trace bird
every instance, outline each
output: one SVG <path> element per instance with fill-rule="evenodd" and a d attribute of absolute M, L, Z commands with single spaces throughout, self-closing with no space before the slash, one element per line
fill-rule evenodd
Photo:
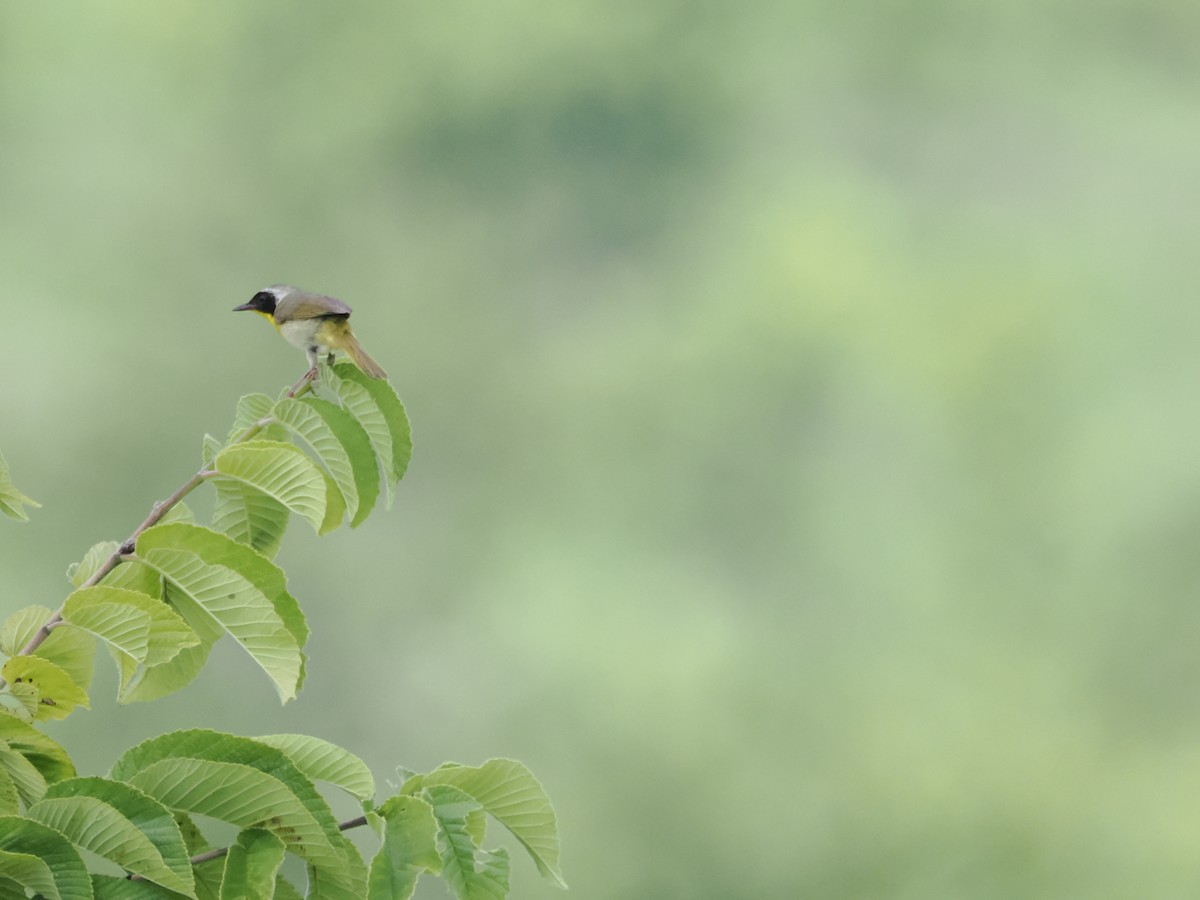
<path fill-rule="evenodd" d="M 352 310 L 346 303 L 334 297 L 305 291 L 291 285 L 275 285 L 259 291 L 247 302 L 235 307 L 233 311 L 254 311 L 268 319 L 289 343 L 305 351 L 310 368 L 298 384 L 317 378 L 319 360 L 323 355 L 332 366 L 335 350 L 341 350 L 370 378 L 387 379 L 385 371 L 364 349 L 353 334 L 348 321 Z"/>

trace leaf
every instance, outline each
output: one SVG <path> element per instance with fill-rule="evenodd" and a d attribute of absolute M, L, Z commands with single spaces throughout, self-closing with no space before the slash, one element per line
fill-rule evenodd
<path fill-rule="evenodd" d="M 17 815 L 20 810 L 20 799 L 17 785 L 6 767 L 0 766 L 0 815 Z"/>
<path fill-rule="evenodd" d="M 200 729 L 163 734 L 126 751 L 114 765 L 109 777 L 134 784 L 174 810 L 207 815 L 241 827 L 264 827 L 282 837 L 291 851 L 332 872 L 347 868 L 340 842 L 341 834 L 326 802 L 313 785 L 283 752 L 252 739 Z"/>
<path fill-rule="evenodd" d="M 140 596 L 133 591 L 105 586 L 94 586 L 81 589 L 70 595 L 64 603 L 62 613 L 63 621 L 89 632 L 110 645 L 116 650 L 131 657 L 140 663 L 145 661 L 149 649 L 150 615 L 127 598 Z M 152 598 L 146 597 L 146 601 L 155 602 Z"/>
<path fill-rule="evenodd" d="M 150 528 L 138 538 L 138 554 L 161 555 L 160 564 L 172 553 L 186 552 L 201 562 L 176 557 L 174 565 L 184 566 L 194 593 L 190 593 L 176 579 L 171 579 L 182 591 L 180 602 L 192 601 L 230 633 L 270 675 L 274 672 L 287 680 L 276 684 L 288 688 L 288 700 L 302 684 L 305 658 L 302 649 L 309 636 L 308 626 L 296 600 L 287 590 L 286 577 L 281 569 L 252 549 L 226 536 L 199 526 L 169 525 Z"/>
<path fill-rule="evenodd" d="M 28 521 L 29 517 L 24 507 L 40 507 L 40 504 L 20 492 L 10 480 L 9 469 L 2 455 L 0 455 L 0 513 L 19 521 Z"/>
<path fill-rule="evenodd" d="M 402 792 L 408 794 L 432 785 L 448 785 L 463 791 L 514 835 L 532 857 L 540 873 L 561 887 L 567 887 L 559 871 L 559 841 L 554 810 L 543 788 L 527 767 L 517 761 L 506 759 L 493 759 L 476 768 L 449 763 L 425 775 L 415 776 L 404 783 Z"/>
<path fill-rule="evenodd" d="M 362 426 L 349 412 L 328 401 L 310 397 L 299 399 L 284 398 L 274 408 L 274 417 L 308 444 L 328 474 L 332 477 L 345 501 L 346 512 L 351 518 L 351 527 L 357 526 L 368 516 L 379 494 L 379 466 L 369 438 Z"/>
<path fill-rule="evenodd" d="M 442 877 L 461 900 L 500 900 L 507 896 L 509 888 L 509 861 L 506 850 L 483 851 L 476 844 L 468 822 L 471 813 L 479 809 L 479 804 L 463 792 L 455 788 L 443 785 L 435 785 L 426 789 L 425 793 L 439 827 L 441 842 Z"/>
<path fill-rule="evenodd" d="M 192 524 L 195 520 L 194 514 L 184 501 L 177 501 L 159 520 L 157 524 L 162 525 L 176 523 Z"/>
<path fill-rule="evenodd" d="M 86 553 L 81 561 L 70 565 L 67 570 L 67 577 L 76 588 L 81 587 L 101 566 L 112 554 L 118 551 L 120 545 L 113 541 L 105 541 L 93 545 Z"/>
<path fill-rule="evenodd" d="M 32 762 L 6 742 L 0 741 L 0 766 L 11 781 L 21 802 L 28 806 L 40 800 L 47 790 L 47 780 Z"/>
<path fill-rule="evenodd" d="M 241 396 L 237 404 L 234 421 L 226 440 L 226 445 L 230 445 L 242 438 L 251 429 L 257 427 L 259 422 L 266 422 L 254 436 L 279 441 L 286 439 L 286 430 L 269 422 L 275 401 L 267 395 L 260 392 Z"/>
<path fill-rule="evenodd" d="M 419 796 L 399 795 L 388 800 L 377 811 L 384 821 L 384 830 L 382 844 L 370 867 L 368 900 L 407 900 L 411 897 L 421 871 L 439 872 L 442 865 L 436 842 L 438 827 L 431 805 Z"/>
<path fill-rule="evenodd" d="M 93 896 L 91 882 L 84 864 L 77 851 L 65 837 L 52 829 L 25 818 L 6 816 L 0 818 L 0 876 L 11 879 L 51 900 L 90 900 Z"/>
<path fill-rule="evenodd" d="M 216 493 L 212 522 L 212 529 L 227 534 L 236 541 L 249 545 L 268 558 L 273 558 L 279 549 L 290 515 L 287 507 L 259 490 L 244 483 L 230 479 L 218 478 L 213 480 Z"/>
<path fill-rule="evenodd" d="M 34 635 L 55 614 L 47 606 L 33 605 L 18 610 L 8 616 L 0 630 L 0 652 L 7 656 L 16 656 Z"/>
<path fill-rule="evenodd" d="M 182 647 L 174 657 L 152 666 L 128 667 L 125 660 L 119 660 L 122 677 L 119 699 L 121 703 L 144 702 L 166 696 L 188 685 L 201 671 L 214 645 L 225 633 L 224 628 L 205 611 L 186 599 L 179 600 L 180 590 L 173 585 L 165 585 L 164 590 L 164 602 L 173 613 L 177 614 L 198 641 L 195 646 Z"/>
<path fill-rule="evenodd" d="M 74 777 L 76 773 L 74 765 L 63 747 L 45 734 L 28 724 L 9 716 L 0 715 L 0 738 L 12 749 L 27 759 L 48 783 L 52 784 L 65 779 Z"/>
<path fill-rule="evenodd" d="M 29 683 L 38 689 L 40 695 L 38 711 L 34 717 L 40 720 L 63 719 L 78 705 L 90 709 L 87 693 L 59 666 L 38 656 L 17 656 L 9 659 L 0 670 L 0 676 L 12 684 Z"/>
<path fill-rule="evenodd" d="M 167 890 L 151 882 L 138 880 L 131 880 L 125 877 L 93 874 L 91 877 L 95 900 L 177 900 L 182 895 Z"/>
<path fill-rule="evenodd" d="M 285 878 L 281 875 L 277 875 L 276 880 L 274 900 L 303 900 L 303 895 Z"/>
<path fill-rule="evenodd" d="M 280 734 L 253 738 L 258 742 L 276 748 L 285 754 L 305 776 L 314 781 L 326 781 L 340 788 L 365 803 L 373 799 L 375 791 L 374 779 L 369 769 L 363 761 L 348 751 L 322 739 L 300 734 Z"/>
<path fill-rule="evenodd" d="M 269 900 L 274 896 L 277 873 L 283 861 L 286 845 L 276 834 L 261 828 L 249 828 L 240 832 L 234 844 L 230 846 L 226 859 L 220 897 L 224 900 Z"/>
<path fill-rule="evenodd" d="M 290 444 L 270 441 L 252 441 L 228 447 L 218 454 L 214 462 L 215 470 L 223 476 L 256 488 L 307 520 L 319 531 L 325 514 L 326 500 L 325 480 L 316 465 L 298 448 Z"/>
<path fill-rule="evenodd" d="M 64 671 L 70 679 L 84 691 L 89 690 L 94 676 L 95 642 L 88 634 L 75 628 L 59 625 L 54 627 L 49 636 L 35 651 L 34 656 L 48 660 Z"/>
<path fill-rule="evenodd" d="M 309 887 L 308 898 L 312 900 L 363 900 L 367 892 L 367 869 L 356 847 L 344 834 L 338 833 L 332 840 L 340 858 L 340 864 L 336 866 L 319 866 L 311 861 L 308 866 Z"/>
<path fill-rule="evenodd" d="M 85 691 L 90 686 L 94 668 L 94 645 L 90 638 L 68 628 L 56 627 L 34 652 L 34 656 L 48 660 L 63 670 L 72 681 Z M 54 613 L 45 606 L 30 606 L 13 613 L 0 629 L 0 651 L 9 656 L 17 656 L 40 629 L 53 617 Z"/>
<path fill-rule="evenodd" d="M 167 808 L 154 799 L 126 784 L 93 777 L 67 780 L 52 786 L 43 798 L 28 810 L 28 817 L 55 829 L 77 845 L 129 871 L 171 890 L 194 897 L 194 885 L 189 854 L 178 825 Z"/>
<path fill-rule="evenodd" d="M 403 406 L 390 384 L 386 380 L 372 379 L 351 363 L 345 362 L 332 366 L 333 385 L 344 408 L 360 422 L 367 434 L 382 466 L 387 494 L 387 507 L 391 505 L 393 487 L 402 478 L 410 460 L 412 451 L 411 429 Z"/>

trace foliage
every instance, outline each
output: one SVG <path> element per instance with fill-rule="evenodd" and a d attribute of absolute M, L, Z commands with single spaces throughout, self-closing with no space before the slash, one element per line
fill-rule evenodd
<path fill-rule="evenodd" d="M 257 664 L 283 703 L 294 698 L 304 682 L 308 626 L 282 570 L 271 560 L 293 515 L 321 534 L 366 520 L 382 493 L 389 503 L 411 456 L 410 428 L 403 407 L 389 383 L 369 379 L 344 362 L 324 370 L 323 386 L 335 400 L 315 397 L 310 384 L 275 401 L 258 393 L 241 398 L 227 439 L 204 437 L 201 469 L 142 523 L 126 541 L 95 544 L 67 574 L 73 588 L 60 607 L 30 606 L 10 614 L 0 630 L 0 649 L 7 658 L 0 675 L 0 898 L 25 897 L 27 890 L 45 898 L 285 898 L 302 896 L 279 871 L 287 853 L 304 860 L 308 898 L 392 900 L 411 896 L 420 873 L 439 874 L 461 899 L 507 896 L 509 863 L 505 850 L 483 850 L 488 815 L 509 830 L 528 852 L 542 875 L 561 886 L 555 814 L 541 785 L 521 763 L 496 758 L 476 768 L 449 763 L 423 775 L 403 770 L 395 792 L 377 805 L 375 779 L 360 758 L 327 741 L 297 733 L 250 738 L 199 729 L 162 734 L 125 751 L 104 778 L 79 776 L 66 749 L 34 727 L 88 705 L 95 646 L 104 645 L 118 670 L 120 702 L 144 701 L 169 695 L 198 677 L 215 643 L 228 635 Z M 26 521 L 25 506 L 37 506 L 14 487 L 0 458 L 0 511 Z M 317 782 L 339 788 L 361 804 L 362 816 L 338 823 Z M 197 524 L 182 498 L 207 482 L 217 494 L 210 525 Z M 196 823 L 196 815 L 228 823 L 240 829 L 230 846 L 212 848 Z M 369 864 L 343 831 L 369 824 L 379 837 L 379 849 Z"/>

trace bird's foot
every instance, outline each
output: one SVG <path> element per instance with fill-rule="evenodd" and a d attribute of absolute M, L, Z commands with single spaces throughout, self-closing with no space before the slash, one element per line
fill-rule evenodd
<path fill-rule="evenodd" d="M 317 366 L 313 366 L 292 386 L 287 395 L 289 397 L 294 397 L 296 394 L 306 383 L 313 382 L 318 378 L 319 372 Z"/>

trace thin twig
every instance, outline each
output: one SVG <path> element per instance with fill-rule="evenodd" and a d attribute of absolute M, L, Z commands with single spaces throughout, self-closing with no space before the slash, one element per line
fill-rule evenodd
<path fill-rule="evenodd" d="M 202 468 L 189 479 L 166 500 L 155 504 L 148 516 L 134 531 L 101 565 L 80 587 L 84 588 L 96 585 L 126 557 L 133 552 L 138 536 L 157 523 L 180 501 L 206 479 L 216 474 L 214 470 Z M 33 654 L 49 636 L 52 630 L 63 621 L 61 606 L 35 633 L 16 655 L 23 656 Z M 246 441 L 272 422 L 272 418 L 268 416 L 255 423 L 230 443 L 235 444 Z M 294 389 L 296 397 L 302 395 L 313 386 L 311 381 L 298 390 Z M 5 679 L 0 678 L 0 690 L 6 685 Z"/>

